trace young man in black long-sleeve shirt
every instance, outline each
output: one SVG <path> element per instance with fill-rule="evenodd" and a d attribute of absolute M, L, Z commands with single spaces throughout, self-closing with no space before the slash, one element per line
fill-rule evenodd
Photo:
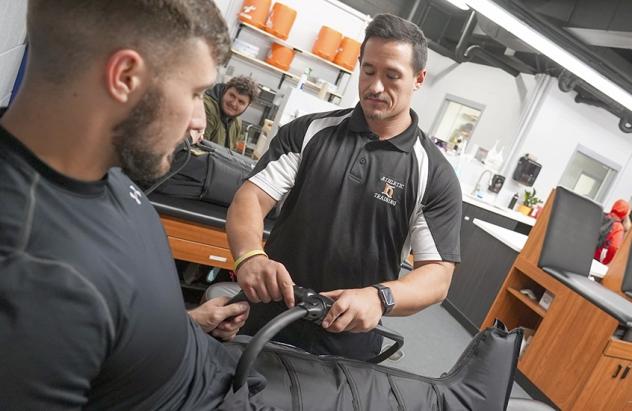
<path fill-rule="evenodd" d="M 204 91 L 214 82 L 216 64 L 221 64 L 230 49 L 227 28 L 214 3 L 207 0 L 114 0 L 110 1 L 30 0 L 28 12 L 29 62 L 23 86 L 12 107 L 0 118 L 0 354 L 0 410 L 46 409 L 235 409 L 230 401 L 243 401 L 248 397 L 226 396 L 236 363 L 207 332 L 221 338 L 232 338 L 247 316 L 247 306 L 239 304 L 222 307 L 226 299 L 212 300 L 187 315 L 165 235 L 153 206 L 132 181 L 149 181 L 168 171 L 173 149 L 193 126 L 194 111 L 201 108 Z"/>

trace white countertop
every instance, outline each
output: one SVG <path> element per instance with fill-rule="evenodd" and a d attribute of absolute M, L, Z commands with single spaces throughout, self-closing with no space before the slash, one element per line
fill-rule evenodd
<path fill-rule="evenodd" d="M 519 253 L 524 246 L 527 240 L 527 236 L 513 231 L 475 218 L 472 223 L 515 251 Z M 593 259 L 591 264 L 590 275 L 597 277 L 602 278 L 607 274 L 608 267 L 598 261 Z"/>
<path fill-rule="evenodd" d="M 471 204 L 475 206 L 492 212 L 520 222 L 532 226 L 535 224 L 536 219 L 517 212 L 508 208 L 495 205 L 485 202 L 471 195 L 464 192 L 462 197 L 464 202 Z"/>

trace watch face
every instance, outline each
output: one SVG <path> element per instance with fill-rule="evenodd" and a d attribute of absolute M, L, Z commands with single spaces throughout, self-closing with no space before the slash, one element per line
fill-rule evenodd
<path fill-rule="evenodd" d="M 381 284 L 374 284 L 373 287 L 377 289 L 378 295 L 382 304 L 383 310 L 383 314 L 389 313 L 393 308 L 395 304 L 393 296 L 390 288 L 385 286 Z"/>
<path fill-rule="evenodd" d="M 385 312 L 386 313 L 390 312 L 395 304 L 393 296 L 391 291 L 389 287 L 385 287 L 379 291 L 383 297 L 382 300 L 384 304 Z"/>

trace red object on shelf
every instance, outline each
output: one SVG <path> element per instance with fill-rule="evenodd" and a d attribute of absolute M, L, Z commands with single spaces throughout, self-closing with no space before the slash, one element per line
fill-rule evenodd
<path fill-rule="evenodd" d="M 340 44 L 340 48 L 338 52 L 334 59 L 334 63 L 339 65 L 343 67 L 348 70 L 353 71 L 356 64 L 358 60 L 360 54 L 361 44 L 357 41 L 348 37 L 344 37 Z"/>
<path fill-rule="evenodd" d="M 338 51 L 343 36 L 341 33 L 327 26 L 322 26 L 312 49 L 312 53 L 332 62 Z"/>
<path fill-rule="evenodd" d="M 272 10 L 267 20 L 265 27 L 265 31 L 283 40 L 287 40 L 290 31 L 296 17 L 297 12 L 288 6 L 278 2 L 273 5 Z"/>
<path fill-rule="evenodd" d="M 241 10 L 238 16 L 240 21 L 250 24 L 260 29 L 265 28 L 266 19 L 270 10 L 271 0 L 244 0 Z"/>
<path fill-rule="evenodd" d="M 273 43 L 267 58 L 266 57 L 266 62 L 284 71 L 288 71 L 292 61 L 295 53 L 293 49 L 286 47 L 276 43 Z"/>

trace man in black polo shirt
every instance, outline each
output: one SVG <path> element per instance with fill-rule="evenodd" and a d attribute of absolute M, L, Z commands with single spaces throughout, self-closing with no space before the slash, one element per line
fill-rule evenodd
<path fill-rule="evenodd" d="M 150 202 L 124 172 L 136 180 L 152 179 L 168 170 L 172 151 L 194 125 L 194 109 L 201 109 L 204 90 L 213 83 L 216 65 L 224 60 L 231 47 L 226 25 L 213 1 L 207 0 L 90 0 L 28 0 L 29 63 L 24 83 L 13 105 L 0 118 L 0 351 L 0 410 L 182 410 L 237 409 L 233 401 L 247 402 L 247 386 L 241 396 L 227 396 L 236 364 L 219 342 L 207 334 L 230 339 L 246 318 L 247 304 L 224 305 L 228 299 L 212 300 L 187 315 L 165 232 Z"/>
<path fill-rule="evenodd" d="M 278 339 L 304 348 L 315 353 L 329 353 L 364 359 L 379 353 L 382 339 L 372 334 L 359 334 L 373 329 L 384 315 L 410 315 L 446 297 L 455 263 L 459 261 L 459 236 L 462 198 L 459 183 L 450 165 L 419 128 L 417 114 L 409 108 L 412 94 L 424 81 L 427 47 L 423 33 L 412 23 L 391 15 L 377 15 L 367 28 L 362 48 L 359 87 L 360 102 L 355 108 L 304 116 L 282 127 L 249 179 L 238 192 L 230 209 L 227 227 L 232 251 L 237 263 L 236 273 L 239 284 L 253 303 L 284 300 L 287 305 L 293 305 L 292 283 L 312 288 L 334 299 L 335 304 L 320 327 L 304 321 L 280 333 Z M 245 332 L 253 333 L 280 309 L 274 304 L 260 304 L 252 309 Z M 278 219 L 262 251 L 262 219 L 278 202 L 283 202 Z M 412 248 L 415 270 L 398 279 L 400 266 Z"/>

